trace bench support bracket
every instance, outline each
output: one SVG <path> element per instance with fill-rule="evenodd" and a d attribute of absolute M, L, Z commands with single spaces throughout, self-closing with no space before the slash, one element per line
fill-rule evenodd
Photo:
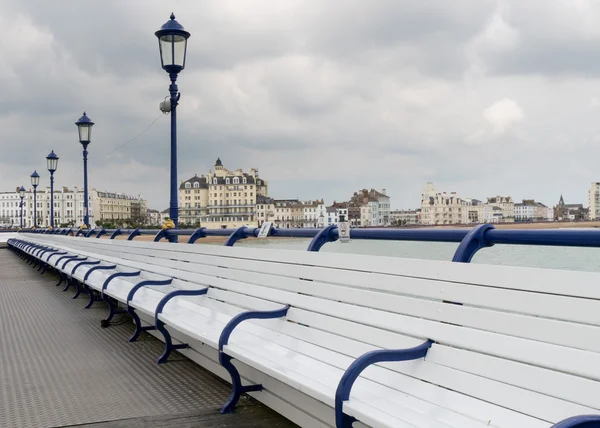
<path fill-rule="evenodd" d="M 229 372 L 232 382 L 232 391 L 230 397 L 220 410 L 222 414 L 231 413 L 239 400 L 242 393 L 258 391 L 262 390 L 262 384 L 242 386 L 241 382 L 241 378 L 237 369 L 231 361 L 232 357 L 224 353 L 223 348 L 227 343 L 236 326 L 242 322 L 249 319 L 272 319 L 285 317 L 289 309 L 289 305 L 273 311 L 250 311 L 241 313 L 233 317 L 227 324 L 220 335 L 219 342 L 219 361 L 224 368 Z"/>
<path fill-rule="evenodd" d="M 159 319 L 159 315 L 163 310 L 166 304 L 172 299 L 179 296 L 197 296 L 206 295 L 208 288 L 203 289 L 191 290 L 175 290 L 165 295 L 160 301 L 155 311 L 155 327 L 163 336 L 165 340 L 165 345 L 163 353 L 159 357 L 155 363 L 160 364 L 165 363 L 174 349 L 183 349 L 188 347 L 188 344 L 173 345 L 171 335 L 165 327 L 165 323 Z M 137 340 L 139 336 L 137 329 L 138 325 L 141 326 L 141 322 L 138 324 L 136 319 L 136 331 L 129 341 Z"/>
<path fill-rule="evenodd" d="M 85 309 L 89 309 L 93 304 L 96 300 L 94 294 L 94 290 L 89 287 L 85 282 L 93 271 L 98 270 L 109 270 L 116 269 L 117 265 L 101 265 L 99 266 L 94 266 L 86 272 L 82 284 L 89 295 L 90 299 L 88 303 L 85 307 Z"/>
<path fill-rule="evenodd" d="M 135 309 L 130 306 L 131 299 L 133 301 L 134 294 L 141 288 L 145 286 L 157 286 L 168 285 L 172 283 L 172 278 L 164 280 L 150 280 L 142 281 L 134 286 L 129 292 L 126 300 L 127 302 L 127 308 L 122 312 L 126 312 L 130 314 L 134 320 L 136 326 L 136 330 L 132 337 L 136 336 L 135 337 L 136 340 L 142 330 L 149 330 L 148 328 L 144 329 L 141 325 L 141 321 L 135 312 Z M 138 328 L 140 330 L 138 333 Z"/>
<path fill-rule="evenodd" d="M 336 391 L 335 400 L 335 412 L 336 428 L 352 428 L 352 424 L 356 419 L 343 413 L 343 401 L 348 401 L 353 384 L 360 375 L 368 366 L 381 362 L 392 362 L 413 360 L 425 357 L 429 349 L 434 342 L 432 340 L 428 340 L 421 345 L 411 348 L 399 350 L 377 350 L 365 353 L 354 361 L 348 368 L 342 377 Z"/>

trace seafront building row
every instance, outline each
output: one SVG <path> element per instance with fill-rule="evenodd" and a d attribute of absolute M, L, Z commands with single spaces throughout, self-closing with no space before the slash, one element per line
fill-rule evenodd
<path fill-rule="evenodd" d="M 439 192 L 431 181 L 427 183 L 421 195 L 420 208 L 392 211 L 390 198 L 385 189 L 362 189 L 356 192 L 346 201 L 335 201 L 329 206 L 322 200 L 277 199 L 269 196 L 268 182 L 261 177 L 257 168 L 252 168 L 248 171 L 226 169 L 219 157 L 208 174 L 196 175 L 181 182 L 179 188 L 179 223 L 183 227 L 232 228 L 243 226 L 258 226 L 270 221 L 275 227 L 292 228 L 321 228 L 347 220 L 352 227 L 373 227 L 431 225 L 470 225 L 484 223 L 495 223 L 596 220 L 600 218 L 600 182 L 593 182 L 589 192 L 589 210 L 581 204 L 565 204 L 562 194 L 556 206 L 550 207 L 531 198 L 515 203 L 510 196 L 492 196 L 483 201 L 478 199 L 458 196 L 456 192 Z M 149 209 L 143 197 L 92 189 L 89 193 L 90 225 L 95 226 L 104 225 L 108 227 L 147 226 L 160 226 L 169 213 L 169 209 L 161 211 Z M 83 189 L 62 187 L 54 191 L 54 211 L 57 226 L 81 226 L 84 218 Z M 0 192 L 0 227 L 17 227 L 20 223 L 20 194 L 16 189 L 12 192 Z M 50 223 L 50 190 L 48 186 L 37 190 L 37 227 L 47 227 Z M 31 188 L 25 192 L 23 211 L 23 227 L 33 227 L 33 192 Z"/>
<path fill-rule="evenodd" d="M 121 225 L 126 222 L 145 224 L 147 215 L 147 202 L 140 196 L 132 196 L 121 193 L 106 192 L 93 189 L 88 193 L 90 225 L 95 226 L 98 221 Z M 84 224 L 84 193 L 82 188 L 75 187 L 71 189 L 64 187 L 54 190 L 54 214 L 56 227 L 63 226 L 79 227 Z M 12 192 L 0 192 L 0 226 L 7 227 L 18 227 L 20 223 L 20 197 L 18 189 Z M 48 227 L 50 223 L 50 188 L 37 188 L 36 205 L 36 213 L 37 227 Z M 34 200 L 33 189 L 28 189 L 23 200 L 23 227 L 32 227 L 34 223 L 34 212 L 33 208 Z"/>
<path fill-rule="evenodd" d="M 225 168 L 220 158 L 206 175 L 196 175 L 180 183 L 179 190 L 179 221 L 181 225 L 194 226 L 201 225 L 210 228 L 233 228 L 243 226 L 259 226 L 265 222 L 271 222 L 277 227 L 293 228 L 298 227 L 310 227 L 321 228 L 331 224 L 337 224 L 340 220 L 348 221 L 354 226 L 390 226 L 390 199 L 384 188 L 381 192 L 371 189 L 364 189 L 354 193 L 348 202 L 335 202 L 327 207 L 322 199 L 304 201 L 297 199 L 278 199 L 269 197 L 267 181 L 260 177 L 258 169 L 252 167 L 248 173 L 239 168 L 233 171 Z"/>

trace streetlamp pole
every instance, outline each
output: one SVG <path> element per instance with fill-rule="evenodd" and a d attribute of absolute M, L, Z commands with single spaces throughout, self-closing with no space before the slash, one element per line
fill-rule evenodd
<path fill-rule="evenodd" d="M 88 191 L 87 170 L 87 154 L 88 156 L 87 148 L 91 140 L 91 131 L 94 124 L 87 116 L 85 112 L 84 113 L 75 124 L 77 125 L 79 134 L 79 140 L 83 147 L 84 178 L 84 226 L 89 229 Z"/>
<path fill-rule="evenodd" d="M 40 177 L 36 170 L 35 172 L 31 174 L 31 183 L 34 189 L 34 206 L 33 227 L 36 228 L 37 226 L 37 205 L 36 200 L 37 193 L 36 189 L 39 184 Z"/>
<path fill-rule="evenodd" d="M 23 201 L 25 194 L 25 189 L 22 185 L 19 190 L 20 198 L 21 199 L 20 206 L 20 227 L 22 230 L 23 226 L 23 206 L 24 202 Z"/>
<path fill-rule="evenodd" d="M 59 159 L 52 149 L 52 152 L 46 157 L 47 161 L 47 167 L 50 174 L 50 187 L 51 191 L 50 214 L 50 225 L 53 229 L 55 227 L 54 218 L 54 206 L 53 189 L 54 179 L 53 175 L 57 168 L 58 161 Z"/>
<path fill-rule="evenodd" d="M 177 140 L 176 117 L 176 109 L 180 96 L 176 82 L 179 73 L 184 69 L 187 50 L 187 41 L 190 36 L 189 32 L 185 31 L 183 26 L 176 21 L 173 13 L 170 18 L 155 34 L 158 39 L 162 68 L 168 73 L 171 83 L 169 87 L 170 99 L 171 127 L 171 159 L 170 182 L 170 217 L 174 224 L 176 229 L 178 228 L 178 197 L 177 174 Z M 177 242 L 177 236 L 172 236 L 170 242 Z"/>

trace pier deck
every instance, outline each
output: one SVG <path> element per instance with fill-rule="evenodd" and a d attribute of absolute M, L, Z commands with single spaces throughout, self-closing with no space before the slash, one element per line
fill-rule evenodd
<path fill-rule="evenodd" d="M 250 397 L 245 397 L 232 415 L 221 415 L 218 410 L 230 393 L 230 385 L 181 355 L 164 365 L 155 364 L 155 359 L 162 351 L 162 342 L 145 333 L 139 342 L 130 345 L 126 340 L 134 329 L 129 319 L 105 329 L 100 328 L 100 320 L 107 310 L 100 305 L 84 311 L 84 298 L 72 300 L 72 292 L 62 293 L 62 287 L 55 287 L 57 276 L 48 273 L 41 275 L 10 251 L 0 248 L 0 422 L 5 427 L 45 427 L 68 426 L 103 428 L 145 427 L 219 427 L 292 428 L 297 426 Z"/>

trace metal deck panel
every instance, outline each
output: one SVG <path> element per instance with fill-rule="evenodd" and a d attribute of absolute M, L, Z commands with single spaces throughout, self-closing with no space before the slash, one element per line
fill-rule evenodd
<path fill-rule="evenodd" d="M 72 292 L 62 293 L 62 287 L 55 287 L 58 278 L 51 274 L 41 275 L 9 250 L 0 250 L 0 427 L 45 427 L 85 425 L 98 428 L 129 427 L 247 427 L 297 427 L 292 423 L 249 397 L 244 397 L 234 415 L 220 415 L 217 410 L 226 400 L 230 392 L 230 385 L 179 354 L 166 365 L 157 365 L 154 361 L 162 351 L 162 343 L 146 333 L 139 342 L 131 344 L 126 341 L 134 329 L 129 321 L 102 330 L 99 320 L 106 315 L 106 308 L 96 303 L 92 309 L 84 310 L 86 298 L 72 300 Z"/>

